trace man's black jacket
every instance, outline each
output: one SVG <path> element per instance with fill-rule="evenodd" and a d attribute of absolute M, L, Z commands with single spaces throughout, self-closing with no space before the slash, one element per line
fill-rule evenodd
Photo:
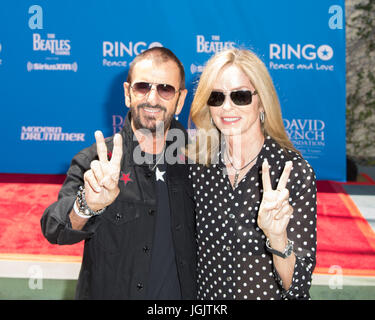
<path fill-rule="evenodd" d="M 41 220 L 42 232 L 51 243 L 63 245 L 76 243 L 85 239 L 83 259 L 76 292 L 76 299 L 145 299 L 148 286 L 147 282 L 152 252 L 157 201 L 155 191 L 155 174 L 147 164 L 141 165 L 134 163 L 133 151 L 137 144 L 133 139 L 129 112 L 126 118 L 124 127 L 120 133 L 123 139 L 123 154 L 119 184 L 120 194 L 102 215 L 90 218 L 82 231 L 72 230 L 69 217 L 79 186 L 84 184 L 83 175 L 90 167 L 90 162 L 97 158 L 96 144 L 81 151 L 73 158 L 64 183 L 58 195 L 58 200 L 46 209 Z M 195 222 L 193 195 L 188 175 L 187 164 L 167 164 L 167 182 L 170 201 L 172 237 L 175 249 L 178 274 L 183 299 L 196 299 L 196 255 Z M 173 118 L 171 128 L 181 130 L 186 135 L 184 128 Z M 106 139 L 108 151 L 113 151 L 113 137 Z M 177 147 L 176 142 L 167 142 L 167 146 Z M 176 157 L 181 160 L 182 154 Z"/>

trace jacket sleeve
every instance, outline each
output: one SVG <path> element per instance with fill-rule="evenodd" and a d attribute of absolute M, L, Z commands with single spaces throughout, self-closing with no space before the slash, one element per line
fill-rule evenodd
<path fill-rule="evenodd" d="M 282 294 L 284 299 L 310 299 L 309 291 L 312 283 L 312 274 L 316 264 L 316 233 L 317 203 L 316 194 L 317 194 L 315 173 L 312 167 L 304 160 L 300 159 L 300 161 L 295 161 L 293 166 L 298 169 L 291 172 L 294 177 L 289 185 L 290 189 L 290 196 L 291 204 L 294 210 L 293 214 L 288 226 L 288 238 L 294 242 L 294 252 L 296 256 L 296 261 L 293 274 L 292 283 L 288 290 L 282 289 Z M 282 282 L 275 268 L 274 271 L 276 278 L 282 287 Z"/>
<path fill-rule="evenodd" d="M 50 243 L 63 245 L 66 244 L 73 244 L 88 238 L 92 235 L 95 228 L 95 217 L 89 219 L 89 220 L 81 231 L 73 230 L 71 224 L 69 216 L 74 204 L 79 186 L 84 184 L 83 177 L 84 173 L 90 168 L 91 159 L 87 154 L 89 149 L 85 149 L 79 153 L 72 159 L 70 167 L 67 173 L 67 176 L 58 195 L 58 200 L 50 205 L 45 211 L 41 219 L 41 225 L 42 233 Z"/>

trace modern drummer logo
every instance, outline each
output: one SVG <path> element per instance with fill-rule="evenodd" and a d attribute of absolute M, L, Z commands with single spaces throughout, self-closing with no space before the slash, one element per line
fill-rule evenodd
<path fill-rule="evenodd" d="M 37 126 L 22 126 L 21 131 L 21 141 L 39 141 L 43 142 L 48 141 L 56 141 L 79 142 L 85 142 L 85 133 L 65 132 L 63 131 L 62 127 L 55 127 L 43 126 L 45 127 Z"/>

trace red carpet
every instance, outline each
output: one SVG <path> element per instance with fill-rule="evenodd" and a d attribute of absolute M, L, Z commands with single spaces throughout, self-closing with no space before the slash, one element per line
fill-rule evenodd
<path fill-rule="evenodd" d="M 46 207 L 56 200 L 58 192 L 64 179 L 63 175 L 58 176 L 42 175 L 18 175 L 0 174 L 0 258 L 23 258 L 27 255 L 34 255 L 32 259 L 40 259 L 44 258 L 65 261 L 79 261 L 82 255 L 83 243 L 69 246 L 50 245 L 41 233 L 40 224 L 40 219 Z M 341 184 L 327 181 L 318 181 L 318 217 L 317 230 L 318 234 L 317 261 L 315 273 L 329 273 L 329 268 L 336 265 L 342 268 L 343 273 L 349 275 L 362 275 L 375 276 L 375 234 L 367 222 L 362 216 L 353 202 L 345 192 Z"/>
<path fill-rule="evenodd" d="M 58 192 L 64 180 L 65 176 L 61 175 L 57 176 L 51 175 L 20 175 L 0 174 L 0 256 L 7 257 L 14 254 L 23 256 L 25 254 L 60 256 L 74 256 L 77 257 L 69 260 L 76 260 L 81 257 L 84 243 L 68 246 L 51 245 L 44 237 L 41 232 L 40 219 L 46 207 L 56 200 Z"/>
<path fill-rule="evenodd" d="M 360 275 L 375 276 L 375 234 L 371 227 L 366 220 L 361 214 L 349 195 L 347 195 L 341 184 L 327 181 L 318 181 L 318 212 L 317 235 L 318 239 L 317 254 L 317 266 L 314 272 L 321 273 L 328 273 L 329 268 L 334 265 L 341 267 L 344 274 L 351 275 Z"/>

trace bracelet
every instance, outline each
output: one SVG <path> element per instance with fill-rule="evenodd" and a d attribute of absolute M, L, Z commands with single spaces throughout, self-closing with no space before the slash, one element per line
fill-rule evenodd
<path fill-rule="evenodd" d="M 78 210 L 82 216 L 83 215 L 89 218 L 93 216 L 96 216 L 101 214 L 105 211 L 106 207 L 103 208 L 97 211 L 93 211 L 87 204 L 85 197 L 85 190 L 83 186 L 80 186 L 77 192 L 77 201 L 79 206 L 77 206 Z"/>
<path fill-rule="evenodd" d="M 78 208 L 76 199 L 74 202 L 73 210 L 74 208 L 75 215 L 76 213 L 79 217 L 87 219 L 91 217 L 86 215 L 81 214 L 81 213 Z"/>
<path fill-rule="evenodd" d="M 268 238 L 267 237 L 266 244 L 266 248 L 269 252 L 285 259 L 286 258 L 288 258 L 293 252 L 293 250 L 294 242 L 288 239 L 287 242 L 287 244 L 283 252 L 281 252 L 270 247 L 270 242 Z"/>

